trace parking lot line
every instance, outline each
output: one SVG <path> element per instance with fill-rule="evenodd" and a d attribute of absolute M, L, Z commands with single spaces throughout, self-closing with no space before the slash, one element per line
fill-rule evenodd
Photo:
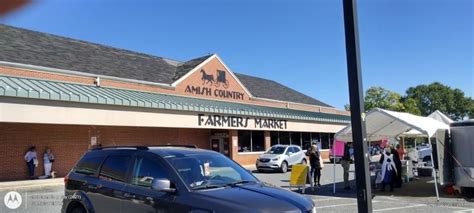
<path fill-rule="evenodd" d="M 474 209 L 467 209 L 463 210 L 453 211 L 453 213 L 473 213 L 474 211 Z"/>
<path fill-rule="evenodd" d="M 334 205 L 322 206 L 316 207 L 316 209 L 331 208 L 337 207 L 348 206 L 357 205 L 357 203 L 350 203 L 348 204 L 342 204 Z"/>
<path fill-rule="evenodd" d="M 316 207 L 316 209 L 331 208 L 337 207 L 348 206 L 357 205 L 357 202 L 353 203 L 339 204 L 334 205 L 320 206 Z M 379 201 L 373 201 L 373 203 L 377 203 Z"/>
<path fill-rule="evenodd" d="M 349 200 L 357 200 L 354 198 L 338 197 L 322 196 L 318 197 L 315 197 L 311 198 L 312 200 L 317 202 L 321 201 L 325 201 L 340 200 L 344 199 Z M 320 199 L 317 198 L 322 198 Z"/>
<path fill-rule="evenodd" d="M 374 212 L 383 211 L 397 210 L 401 209 L 410 208 L 418 207 L 427 206 L 424 204 L 418 204 L 416 205 L 407 206 L 399 207 L 388 208 L 382 209 L 375 209 L 373 210 Z"/>

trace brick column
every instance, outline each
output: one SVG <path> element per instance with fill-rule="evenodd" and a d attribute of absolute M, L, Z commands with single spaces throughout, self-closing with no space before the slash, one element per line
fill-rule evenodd
<path fill-rule="evenodd" d="M 236 130 L 229 130 L 229 140 L 230 146 L 229 144 L 230 150 L 230 158 L 236 160 L 236 157 L 238 153 L 238 131 Z"/>
<path fill-rule="evenodd" d="M 264 133 L 265 141 L 264 139 L 265 143 L 265 150 L 269 149 L 271 146 L 271 140 L 270 131 L 265 131 Z"/>

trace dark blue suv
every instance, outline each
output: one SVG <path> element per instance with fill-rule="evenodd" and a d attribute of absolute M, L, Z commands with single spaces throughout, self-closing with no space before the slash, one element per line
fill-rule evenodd
<path fill-rule="evenodd" d="M 105 147 L 88 151 L 65 178 L 65 196 L 62 209 L 62 213 L 112 212 L 227 212 L 315 212 L 314 203 L 310 199 L 296 193 L 270 186 L 261 182 L 249 172 L 233 161 L 221 154 L 213 151 L 189 147 Z"/>

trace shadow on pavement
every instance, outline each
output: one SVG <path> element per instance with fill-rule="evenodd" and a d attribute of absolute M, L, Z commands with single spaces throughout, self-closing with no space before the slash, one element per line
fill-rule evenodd
<path fill-rule="evenodd" d="M 384 192 L 380 191 L 380 185 L 376 188 L 372 187 L 372 197 L 381 196 L 391 196 L 413 198 L 421 198 L 436 197 L 436 194 L 433 181 L 430 177 L 420 177 L 419 179 L 403 184 L 401 188 L 395 188 L 393 192 L 390 192 L 389 186 L 386 186 L 386 190 Z M 322 185 L 314 190 L 311 189 L 308 183 L 304 194 L 313 195 L 324 196 L 337 197 L 352 198 L 356 198 L 356 190 L 355 188 L 356 184 L 354 180 L 350 181 L 351 190 L 344 190 L 344 186 L 343 182 L 336 182 L 336 189 L 334 194 L 333 192 L 333 183 Z M 448 194 L 443 186 L 438 186 L 439 194 L 440 198 L 461 198 L 469 202 L 474 202 L 474 199 L 466 197 L 459 195 L 454 195 Z M 294 192 L 301 193 L 301 190 L 297 190 L 296 187 L 292 187 Z M 282 188 L 289 189 L 289 186 L 281 186 Z"/>

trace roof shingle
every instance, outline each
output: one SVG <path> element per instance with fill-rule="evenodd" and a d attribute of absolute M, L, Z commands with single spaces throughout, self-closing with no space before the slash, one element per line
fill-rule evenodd
<path fill-rule="evenodd" d="M 213 55 L 208 55 L 182 62 L 165 58 L 102 45 L 29 30 L 14 27 L 0 24 L 0 61 L 10 62 L 54 68 L 76 71 L 94 74 L 160 83 L 171 84 Z M 239 79 L 253 96 L 263 98 L 314 105 L 332 107 L 327 104 L 289 88 L 274 81 L 236 73 Z"/>

